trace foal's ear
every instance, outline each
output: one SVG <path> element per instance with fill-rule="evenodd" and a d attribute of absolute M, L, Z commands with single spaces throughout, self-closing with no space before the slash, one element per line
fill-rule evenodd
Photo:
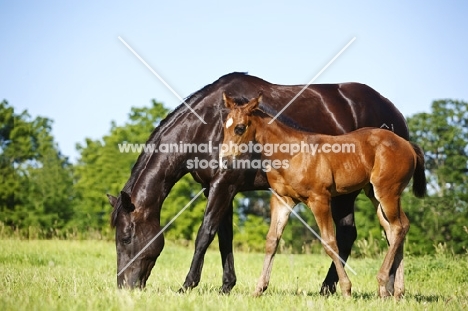
<path fill-rule="evenodd" d="M 120 198 L 121 196 L 121 201 L 123 209 L 128 213 L 133 212 L 135 209 L 135 207 L 131 201 L 131 198 L 129 194 L 123 191 L 121 191 Z"/>
<path fill-rule="evenodd" d="M 231 110 L 237 107 L 233 99 L 227 96 L 225 92 L 223 92 L 223 100 L 225 104 L 226 107 Z"/>
<path fill-rule="evenodd" d="M 109 194 L 106 194 L 108 198 L 108 200 L 112 207 L 115 208 L 117 200 L 117 198 L 116 197 Z"/>
<path fill-rule="evenodd" d="M 264 96 L 260 93 L 258 97 L 251 99 L 246 105 L 244 109 L 247 114 L 251 113 L 253 111 L 258 108 L 258 107 L 262 101 L 263 97 Z"/>

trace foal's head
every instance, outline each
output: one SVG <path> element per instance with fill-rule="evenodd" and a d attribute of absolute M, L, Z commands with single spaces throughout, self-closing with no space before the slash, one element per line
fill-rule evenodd
<path fill-rule="evenodd" d="M 253 111 L 257 109 L 262 99 L 262 95 L 260 95 L 256 98 L 251 99 L 247 104 L 240 106 L 235 103 L 234 100 L 223 93 L 223 98 L 225 105 L 230 111 L 226 119 L 224 126 L 224 135 L 223 146 L 220 157 L 232 156 L 236 156 L 240 154 L 239 146 L 242 144 L 247 144 L 255 138 L 255 129 L 251 126 L 252 122 L 251 120 Z"/>

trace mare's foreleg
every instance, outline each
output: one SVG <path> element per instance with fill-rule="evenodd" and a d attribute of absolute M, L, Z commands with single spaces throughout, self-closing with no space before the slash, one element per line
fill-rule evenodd
<path fill-rule="evenodd" d="M 226 180 L 238 180 L 237 176 L 234 178 L 224 176 L 229 175 L 227 171 L 226 174 L 222 174 L 212 181 L 208 198 L 208 201 L 203 220 L 198 232 L 195 242 L 195 251 L 190 268 L 183 285 L 179 292 L 184 292 L 197 286 L 200 281 L 206 251 L 218 230 L 221 223 L 226 223 L 225 215 L 230 211 L 232 201 L 238 189 L 237 185 L 230 184 Z M 223 285 L 222 291 L 234 286 L 235 282 L 235 273 L 232 276 L 222 277 L 227 283 Z M 229 256 L 229 248 L 226 252 L 226 262 L 223 258 L 223 266 L 227 263 L 228 267 L 233 264 L 233 258 L 231 245 L 231 251 Z M 223 231 L 220 238 L 225 240 L 222 243 L 226 242 L 227 233 Z M 228 269 L 224 266 L 224 272 Z"/>
<path fill-rule="evenodd" d="M 292 209 L 295 204 L 291 198 L 287 197 L 281 197 L 281 201 L 275 194 L 273 194 L 270 201 L 271 221 L 269 230 L 267 234 L 265 252 L 265 257 L 262 272 L 257 284 L 254 296 L 259 296 L 267 289 L 269 282 L 273 263 L 277 248 Z"/>
<path fill-rule="evenodd" d="M 229 293 L 236 284 L 236 277 L 234 265 L 233 246 L 232 247 L 233 237 L 233 205 L 231 200 L 228 210 L 222 220 L 218 230 L 218 242 L 221 255 L 223 270 L 223 279 L 222 277 L 223 284 L 220 290 L 220 292 L 225 294 Z"/>

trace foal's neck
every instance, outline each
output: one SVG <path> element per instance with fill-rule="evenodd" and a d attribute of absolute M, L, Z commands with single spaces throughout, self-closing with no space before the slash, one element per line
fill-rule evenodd
<path fill-rule="evenodd" d="M 270 125 L 269 122 L 273 119 L 269 116 L 253 116 L 251 120 L 253 125 L 256 129 L 255 139 L 260 143 L 289 143 L 301 141 L 306 141 L 310 140 L 313 136 L 318 135 L 311 133 L 305 133 L 292 128 L 285 125 L 280 122 L 275 120 Z"/>

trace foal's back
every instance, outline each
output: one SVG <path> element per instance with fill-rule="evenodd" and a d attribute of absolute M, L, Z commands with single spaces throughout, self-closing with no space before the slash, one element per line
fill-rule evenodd
<path fill-rule="evenodd" d="M 316 154 L 309 152 L 302 152 L 290 158 L 290 167 L 282 173 L 281 183 L 294 184 L 297 194 L 302 197 L 308 197 L 311 192 L 318 192 L 329 191 L 331 196 L 335 196 L 359 190 L 369 183 L 380 184 L 386 180 L 397 181 L 406 185 L 413 174 L 416 161 L 416 156 L 414 150 L 409 142 L 390 131 L 376 128 L 363 128 L 347 134 L 337 136 L 321 135 L 308 135 L 304 137 L 309 143 L 317 144 Z"/>

